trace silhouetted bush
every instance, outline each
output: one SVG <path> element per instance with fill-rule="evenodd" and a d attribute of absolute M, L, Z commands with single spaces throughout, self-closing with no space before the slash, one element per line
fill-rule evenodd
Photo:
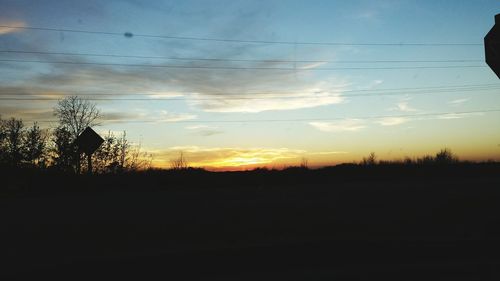
<path fill-rule="evenodd" d="M 423 165 L 427 165 L 434 164 L 434 157 L 429 155 L 426 155 L 420 158 L 417 158 L 417 164 Z"/>
<path fill-rule="evenodd" d="M 309 168 L 308 163 L 308 159 L 304 157 L 301 159 L 300 168 L 304 169 L 308 169 Z"/>
<path fill-rule="evenodd" d="M 459 162 L 458 157 L 457 157 L 452 153 L 450 149 L 446 148 L 442 149 L 436 154 L 436 155 L 434 159 L 435 163 L 443 165 L 444 164 L 450 164 L 457 163 Z"/>
<path fill-rule="evenodd" d="M 109 132 L 104 138 L 104 143 L 92 155 L 94 169 L 96 173 L 121 173 L 129 171 L 133 171 L 149 169 L 151 166 L 152 156 L 146 152 L 142 152 L 140 145 L 136 146 L 131 146 L 126 138 L 126 131 L 119 137 L 115 136 L 112 132 Z"/>
<path fill-rule="evenodd" d="M 411 165 L 415 164 L 414 160 L 413 159 L 409 157 L 405 157 L 403 160 L 403 164 L 407 165 Z"/>
<path fill-rule="evenodd" d="M 172 170 L 184 170 L 190 167 L 185 157 L 183 152 L 180 152 L 179 156 L 177 158 L 173 159 L 170 160 L 170 166 Z"/>
<path fill-rule="evenodd" d="M 371 152 L 367 157 L 363 157 L 362 161 L 361 162 L 362 165 L 377 165 L 376 156 L 374 152 Z"/>

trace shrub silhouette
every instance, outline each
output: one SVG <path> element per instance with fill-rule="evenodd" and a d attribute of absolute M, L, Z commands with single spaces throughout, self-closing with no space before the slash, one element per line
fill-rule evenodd
<path fill-rule="evenodd" d="M 442 149 L 435 155 L 434 162 L 437 164 L 450 164 L 457 163 L 458 161 L 458 157 L 457 157 L 452 153 L 450 149 L 446 148 Z"/>
<path fill-rule="evenodd" d="M 301 160 L 300 166 L 299 167 L 303 169 L 309 169 L 309 162 L 307 158 L 303 157 Z"/>
<path fill-rule="evenodd" d="M 363 157 L 362 161 L 361 162 L 362 165 L 377 165 L 376 156 L 374 152 L 371 152 L 367 157 Z"/>
<path fill-rule="evenodd" d="M 434 157 L 429 155 L 426 155 L 422 157 L 417 159 L 417 164 L 423 165 L 427 165 L 434 164 L 435 162 Z"/>
<path fill-rule="evenodd" d="M 172 170 L 184 170 L 189 168 L 189 165 L 183 153 L 184 152 L 180 152 L 179 157 L 170 160 L 170 165 Z"/>
<path fill-rule="evenodd" d="M 376 156 L 374 152 L 370 153 L 367 157 L 363 157 L 360 163 L 360 165 L 370 166 L 379 164 L 380 165 L 414 165 L 412 164 L 421 165 L 434 165 L 438 164 L 440 165 L 453 164 L 460 163 L 458 157 L 452 153 L 450 149 L 445 148 L 437 152 L 435 156 L 426 155 L 415 160 L 407 156 L 402 160 L 383 160 L 377 161 Z"/>

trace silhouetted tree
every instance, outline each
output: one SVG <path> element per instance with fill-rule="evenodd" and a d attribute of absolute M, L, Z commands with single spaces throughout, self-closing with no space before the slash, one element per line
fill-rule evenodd
<path fill-rule="evenodd" d="M 54 166 L 60 169 L 65 171 L 69 171 L 73 170 L 75 161 L 74 160 L 77 154 L 77 150 L 73 142 L 72 134 L 64 127 L 59 127 L 54 130 L 53 136 L 52 161 Z"/>
<path fill-rule="evenodd" d="M 100 113 L 95 104 L 88 101 L 77 96 L 71 96 L 60 100 L 54 110 L 54 114 L 59 120 L 60 127 L 64 127 L 70 134 L 74 140 L 81 133 L 84 131 L 86 127 L 90 127 L 98 125 L 98 118 L 100 117 Z"/>
<path fill-rule="evenodd" d="M 19 166 L 23 159 L 22 155 L 24 128 L 23 122 L 19 119 L 12 118 L 4 122 L 5 138 L 5 151 L 7 162 L 7 164 L 14 166 Z"/>
<path fill-rule="evenodd" d="M 42 130 L 36 122 L 29 128 L 25 129 L 22 120 L 13 118 L 7 120 L 3 120 L 0 115 L 0 165 L 18 166 L 27 164 L 37 167 L 45 167 L 48 165 L 64 171 L 68 171 L 79 172 L 78 160 L 80 156 L 78 149 L 75 143 L 75 131 L 70 132 L 71 125 L 60 125 L 51 132 Z M 154 155 L 141 151 L 141 145 L 131 145 L 126 138 L 125 130 L 122 135 L 117 137 L 110 130 L 104 138 L 105 140 L 93 156 L 96 173 L 111 173 L 142 170 L 149 169 Z M 187 166 L 184 157 L 182 157 L 182 165 Z M 86 168 L 86 163 L 83 163 L 83 168 Z"/>
<path fill-rule="evenodd" d="M 86 127 L 90 127 L 98 125 L 98 120 L 100 116 L 100 112 L 97 108 L 95 104 L 88 101 L 77 96 L 71 96 L 60 100 L 54 110 L 54 114 L 59 120 L 59 127 L 62 128 L 69 133 L 70 140 L 72 142 L 84 131 Z M 80 162 L 81 156 L 78 152 L 75 158 L 74 156 L 77 174 L 80 172 Z"/>
<path fill-rule="evenodd" d="M 120 151 L 119 152 L 119 172 L 124 171 L 125 167 L 126 167 L 127 155 L 129 152 L 130 145 L 129 144 L 126 138 L 126 132 L 124 131 L 121 137 L 118 142 L 119 142 Z"/>
<path fill-rule="evenodd" d="M 36 122 L 35 122 L 32 127 L 28 129 L 24 136 L 23 149 L 24 159 L 33 166 L 45 166 L 46 146 L 46 137 L 41 130 Z"/>
<path fill-rule="evenodd" d="M 5 164 L 7 163 L 6 154 L 6 139 L 7 133 L 6 135 L 5 121 L 1 118 L 1 114 L 0 117 L 0 164 Z"/>

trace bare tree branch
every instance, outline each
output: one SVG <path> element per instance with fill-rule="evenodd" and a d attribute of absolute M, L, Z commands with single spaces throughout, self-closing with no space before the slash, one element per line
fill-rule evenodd
<path fill-rule="evenodd" d="M 86 127 L 90 126 L 90 127 L 99 125 L 98 119 L 100 118 L 100 111 L 96 107 L 96 105 L 88 101 L 77 96 L 71 96 L 60 100 L 54 110 L 54 114 L 59 120 L 60 126 L 66 128 L 70 132 L 73 139 L 75 139 Z"/>

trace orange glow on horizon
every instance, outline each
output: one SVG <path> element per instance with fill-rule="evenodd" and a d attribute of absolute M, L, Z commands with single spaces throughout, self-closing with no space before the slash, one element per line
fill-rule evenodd
<path fill-rule="evenodd" d="M 301 158 L 277 159 L 266 159 L 262 157 L 244 157 L 240 156 L 236 157 L 230 157 L 219 159 L 201 159 L 195 162 L 189 162 L 189 154 L 187 155 L 189 166 L 195 168 L 202 168 L 209 171 L 242 171 L 251 170 L 259 168 L 283 170 L 288 167 L 295 167 L 300 166 Z M 345 163 L 359 163 L 365 155 L 349 155 L 345 155 L 341 157 L 304 157 L 308 162 L 308 167 L 313 169 L 337 165 Z M 462 161 L 482 162 L 489 161 L 500 161 L 500 153 L 468 153 L 458 154 L 453 152 Z M 168 161 L 163 161 L 159 160 L 152 164 L 154 168 L 169 169 L 170 165 Z M 375 152 L 377 156 L 377 160 L 388 161 L 403 161 L 406 156 L 402 157 L 386 157 L 380 156 Z M 420 153 L 415 156 L 407 156 L 414 160 L 427 155 L 434 156 L 437 151 L 432 153 Z"/>

